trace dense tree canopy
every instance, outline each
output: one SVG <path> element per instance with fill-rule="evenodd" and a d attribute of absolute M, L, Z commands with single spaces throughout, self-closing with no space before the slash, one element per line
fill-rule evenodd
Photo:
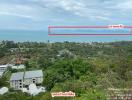
<path fill-rule="evenodd" d="M 99 43 L 95 42 L 91 43 L 84 43 L 66 42 L 61 43 L 59 42 L 53 43 L 47 42 L 49 43 L 26 42 L 20 43 L 15 43 L 11 41 L 3 41 L 0 45 L 0 63 L 7 62 L 9 57 L 15 57 L 16 55 L 16 51 L 20 53 L 25 62 L 24 63 L 26 66 L 26 70 L 35 69 L 43 69 L 44 75 L 43 87 L 44 85 L 48 91 L 46 92 L 33 97 L 26 94 L 13 91 L 6 94 L 2 96 L 0 96 L 0 100 L 6 100 L 7 97 L 8 99 L 9 100 L 60 100 L 87 100 L 88 97 L 89 99 L 90 100 L 105 100 L 106 91 L 105 90 L 112 87 L 119 88 L 132 88 L 132 66 L 131 68 L 132 62 L 132 42 L 127 42 L 123 41 L 119 42 L 103 43 Z M 51 96 L 51 92 L 57 92 L 64 91 L 72 91 L 76 93 L 76 97 L 72 98 L 52 98 Z M 8 83 L 4 77 L 0 79 L 0 86 L 4 86 L 6 82 Z"/>

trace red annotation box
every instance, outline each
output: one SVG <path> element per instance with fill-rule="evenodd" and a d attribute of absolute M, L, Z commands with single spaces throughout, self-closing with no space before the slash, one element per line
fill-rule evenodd
<path fill-rule="evenodd" d="M 117 35 L 118 37 L 118 35 L 121 36 L 122 35 L 123 36 L 127 35 L 125 36 L 130 35 L 132 35 L 132 26 L 126 26 L 119 24 L 120 25 L 115 25 L 101 26 L 49 26 L 48 29 L 48 35 L 51 36 L 91 36 L 89 35 L 93 36 L 100 35 L 115 36 Z M 77 30 L 82 29 L 127 29 L 131 30 L 127 33 L 113 33 L 115 34 L 111 33 L 68 33 L 70 32 L 66 33 L 59 33 L 53 32 L 53 29 L 63 29 L 67 30 L 72 29 L 79 29 Z"/>

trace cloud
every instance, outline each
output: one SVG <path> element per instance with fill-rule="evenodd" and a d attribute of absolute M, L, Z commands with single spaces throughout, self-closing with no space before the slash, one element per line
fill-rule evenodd
<path fill-rule="evenodd" d="M 116 0 L 118 1 L 112 0 L 91 0 L 70 0 L 26 0 L 20 1 L 14 0 L 14 2 L 10 3 L 9 2 L 4 4 L 0 4 L 0 12 L 4 12 L 4 11 L 9 14 L 13 13 L 14 16 L 22 17 L 36 19 L 34 18 L 42 19 L 40 18 L 44 19 L 47 15 L 49 18 L 50 14 L 51 16 L 53 15 L 56 19 L 56 15 L 60 15 L 60 18 L 64 13 L 68 14 L 65 16 L 73 15 L 74 17 L 76 16 L 93 19 L 98 18 L 96 19 L 105 20 L 109 20 L 113 19 L 112 17 L 118 12 L 119 15 L 123 9 L 124 10 L 125 9 L 127 11 L 131 9 L 132 9 L 131 2 L 132 4 L 132 1 L 130 0 Z M 2 11 L 3 8 L 5 8 L 5 9 Z M 8 10 L 4 10 L 7 9 L 9 10 L 7 11 Z M 115 9 L 115 11 L 112 10 Z M 6 0 L 8 1 L 10 0 Z"/>
<path fill-rule="evenodd" d="M 1 15 L 5 16 L 3 15 L 9 16 L 13 16 L 25 18 L 32 19 L 34 18 L 33 13 L 32 15 L 33 9 L 32 8 L 28 6 L 22 5 L 18 4 L 20 5 L 16 4 L 18 5 L 14 4 L 0 4 L 0 15 Z"/>
<path fill-rule="evenodd" d="M 32 16 L 20 14 L 16 13 L 4 12 L 0 12 L 0 15 L 4 15 L 13 16 L 25 18 L 30 19 L 32 19 Z"/>
<path fill-rule="evenodd" d="M 123 21 L 126 22 L 130 23 L 130 21 L 132 14 L 129 12 L 132 12 L 132 5 L 131 7 L 132 1 L 130 0 L 86 0 L 1 0 L 0 3 L 0 19 L 5 17 L 1 17 L 3 16 L 14 16 L 14 19 L 19 20 L 17 19 L 25 21 L 24 20 L 24 19 L 32 21 L 32 23 L 25 25 L 27 26 L 32 24 L 38 27 L 39 27 L 43 25 L 52 25 L 50 24 L 62 25 L 69 24 L 67 25 L 74 24 L 79 25 L 80 23 L 89 24 L 94 24 L 100 22 L 112 23 L 116 22 L 123 23 Z M 10 21 L 7 22 L 10 24 Z M 11 18 L 8 20 L 12 20 Z M 18 19 L 17 18 L 15 17 L 18 17 Z M 18 22 L 19 25 L 19 21 Z"/>
<path fill-rule="evenodd" d="M 69 14 L 82 17 L 87 18 L 98 18 L 97 15 L 104 17 L 105 18 L 99 18 L 102 20 L 104 19 L 105 20 L 107 19 L 108 20 L 110 19 L 108 15 L 110 15 L 107 13 L 109 13 L 108 11 L 102 8 L 100 8 L 98 4 L 100 2 L 97 0 L 92 0 L 94 1 L 88 0 L 87 2 L 84 0 L 48 0 L 50 1 L 45 0 L 41 0 L 38 2 L 42 4 L 40 5 L 46 7 L 52 11 L 52 10 L 56 12 L 60 10 L 62 10 L 64 12 L 69 12 Z"/>
<path fill-rule="evenodd" d="M 96 16 L 97 19 L 106 20 L 110 20 L 110 18 L 102 16 Z"/>
<path fill-rule="evenodd" d="M 124 0 L 123 2 L 119 2 L 118 4 L 114 6 L 115 8 L 125 11 L 132 10 L 132 1 L 130 0 Z"/>

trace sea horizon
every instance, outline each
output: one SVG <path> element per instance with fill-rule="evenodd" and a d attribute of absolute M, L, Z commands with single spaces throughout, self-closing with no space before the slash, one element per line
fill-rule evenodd
<path fill-rule="evenodd" d="M 109 42 L 124 41 L 131 41 L 132 39 L 132 35 L 118 36 L 119 35 L 115 36 L 108 36 L 110 35 L 106 36 L 107 35 L 100 36 L 96 35 L 98 36 L 88 36 L 90 35 L 86 36 L 50 36 L 48 35 L 48 31 L 42 30 L 0 30 L 0 41 L 6 40 L 18 42 L 48 42 L 46 41 L 55 42 L 62 42 L 66 41 L 73 42 Z M 94 32 L 89 31 L 90 34 L 90 32 L 94 34 L 94 33 L 98 33 L 96 31 Z M 128 34 L 126 30 L 126 32 L 124 31 L 122 31 L 123 35 L 124 33 Z M 102 30 L 102 33 L 105 33 L 106 31 L 103 32 Z M 84 32 L 86 31 L 83 32 L 88 33 L 88 31 Z M 65 31 L 62 32 L 65 33 Z M 74 30 L 73 32 L 75 33 Z M 109 33 L 111 32 L 106 32 Z M 121 31 L 120 32 L 121 34 Z"/>

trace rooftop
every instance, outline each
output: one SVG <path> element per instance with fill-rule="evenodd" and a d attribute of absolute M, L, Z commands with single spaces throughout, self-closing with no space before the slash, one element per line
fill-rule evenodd
<path fill-rule="evenodd" d="M 39 77 L 43 77 L 43 73 L 42 70 L 35 70 L 33 71 L 26 71 L 25 74 L 24 78 L 28 78 Z"/>
<path fill-rule="evenodd" d="M 0 68 L 7 67 L 9 66 L 7 65 L 0 65 Z"/>
<path fill-rule="evenodd" d="M 24 72 L 20 72 L 14 73 L 11 75 L 10 81 L 15 80 L 20 80 L 24 78 L 32 78 L 39 77 L 43 77 L 43 73 L 42 70 L 36 70 L 32 71 L 25 71 L 25 74 Z"/>
<path fill-rule="evenodd" d="M 11 76 L 10 81 L 15 80 L 19 80 L 23 79 L 24 73 L 25 72 L 16 72 L 18 73 L 13 73 Z"/>
<path fill-rule="evenodd" d="M 10 67 L 13 69 L 24 69 L 25 67 L 25 66 L 21 64 L 22 65 L 15 66 Z"/>

